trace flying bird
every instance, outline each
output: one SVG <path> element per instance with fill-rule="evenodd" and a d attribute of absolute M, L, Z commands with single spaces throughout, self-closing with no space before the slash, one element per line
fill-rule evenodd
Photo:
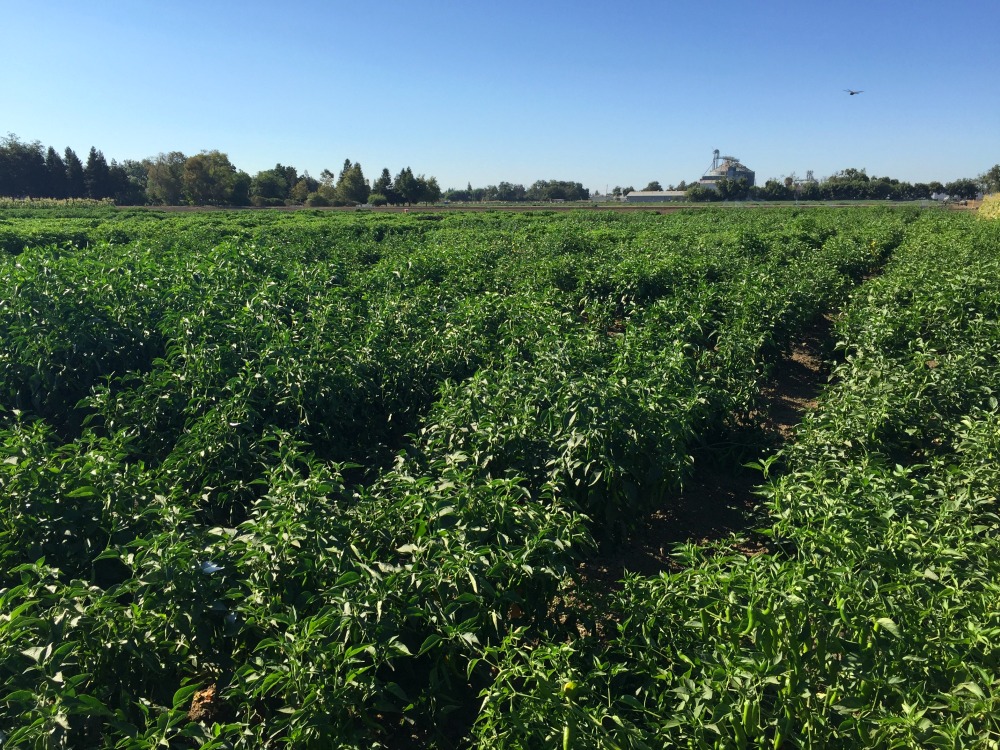
<path fill-rule="evenodd" d="M 853 96 L 857 94 L 863 93 L 863 90 L 856 90 L 847 89 L 843 90 L 851 95 L 849 96 Z"/>

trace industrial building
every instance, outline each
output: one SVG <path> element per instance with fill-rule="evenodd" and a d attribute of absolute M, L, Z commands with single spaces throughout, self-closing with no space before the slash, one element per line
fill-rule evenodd
<path fill-rule="evenodd" d="M 718 182 L 723 179 L 738 180 L 745 179 L 749 188 L 755 185 L 755 172 L 751 170 L 740 162 L 738 158 L 733 156 L 721 155 L 719 149 L 714 149 L 713 154 L 713 160 L 712 165 L 699 181 L 699 184 L 707 188 L 718 189 Z"/>
<path fill-rule="evenodd" d="M 753 187 L 755 183 L 755 172 L 740 162 L 736 156 L 721 155 L 719 149 L 714 149 L 712 165 L 700 179 L 697 184 L 709 189 L 717 190 L 719 181 L 726 179 L 735 181 L 745 180 L 748 187 Z M 630 203 L 644 203 L 678 201 L 686 200 L 686 190 L 661 190 L 659 191 L 633 191 L 624 196 L 624 201 Z"/>

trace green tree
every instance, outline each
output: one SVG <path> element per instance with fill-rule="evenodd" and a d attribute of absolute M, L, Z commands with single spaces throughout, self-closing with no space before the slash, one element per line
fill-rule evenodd
<path fill-rule="evenodd" d="M 345 163 L 336 187 L 336 197 L 345 204 L 363 204 L 367 202 L 371 190 L 364 177 L 360 163 L 352 164 L 348 158 Z"/>
<path fill-rule="evenodd" d="M 250 190 L 251 199 L 255 205 L 283 205 L 286 200 L 292 199 L 292 189 L 300 181 L 296 168 L 278 163 L 272 169 L 259 172 L 254 178 Z"/>
<path fill-rule="evenodd" d="M 246 172 L 242 170 L 238 170 L 233 177 L 230 197 L 229 202 L 235 206 L 246 206 L 251 205 L 251 193 L 252 177 Z"/>
<path fill-rule="evenodd" d="M 311 177 L 307 172 L 295 183 L 290 192 L 290 196 L 293 200 L 304 203 L 310 194 L 317 192 L 320 186 L 319 181 Z"/>
<path fill-rule="evenodd" d="M 716 186 L 719 200 L 726 201 L 741 201 L 747 198 L 749 191 L 748 181 L 744 178 L 734 179 L 724 178 L 717 181 Z"/>
<path fill-rule="evenodd" d="M 396 198 L 397 203 L 413 204 L 419 200 L 420 196 L 420 187 L 410 167 L 406 167 L 399 172 L 394 179 L 392 185 L 392 192 Z"/>
<path fill-rule="evenodd" d="M 184 166 L 187 160 L 186 155 L 178 151 L 173 151 L 165 154 L 161 153 L 154 159 L 150 161 L 147 171 L 147 196 L 151 202 L 166 205 L 180 205 L 184 195 Z"/>
<path fill-rule="evenodd" d="M 380 177 L 372 184 L 371 192 L 384 196 L 389 204 L 395 204 L 399 202 L 398 197 L 395 193 L 393 187 L 393 181 L 390 172 L 388 168 L 383 168 Z"/>
<path fill-rule="evenodd" d="M 320 174 L 319 185 L 316 191 L 327 201 L 326 205 L 331 205 L 336 198 L 336 176 L 331 170 L 324 168 Z"/>
<path fill-rule="evenodd" d="M 66 165 L 63 159 L 54 148 L 50 146 L 47 151 L 45 159 L 46 180 L 47 186 L 47 193 L 50 197 L 57 198 L 67 198 L 66 170 Z"/>
<path fill-rule="evenodd" d="M 694 183 L 686 188 L 685 194 L 686 200 L 693 202 L 709 202 L 718 200 L 718 193 L 714 190 L 698 183 Z"/>
<path fill-rule="evenodd" d="M 41 143 L 36 141 L 31 143 L 22 142 L 12 133 L 0 142 L 0 196 L 21 196 L 40 197 L 48 195 L 48 177 Z"/>
<path fill-rule="evenodd" d="M 870 178 L 866 175 L 866 169 L 847 168 L 833 175 L 829 180 L 838 180 L 848 182 L 868 182 Z"/>
<path fill-rule="evenodd" d="M 184 195 L 190 203 L 196 205 L 222 205 L 230 202 L 236 181 L 236 170 L 225 153 L 215 150 L 209 150 L 188 158 L 184 164 L 183 175 Z"/>
<path fill-rule="evenodd" d="M 311 207 L 326 207 L 330 205 L 330 201 L 325 198 L 320 192 L 313 192 L 306 196 L 305 205 Z"/>
<path fill-rule="evenodd" d="M 86 186 L 84 180 L 84 167 L 82 162 L 73 149 L 67 147 L 64 152 L 64 162 L 66 166 L 66 196 L 69 198 L 83 198 L 86 192 Z"/>
<path fill-rule="evenodd" d="M 101 199 L 110 197 L 113 193 L 109 166 L 102 152 L 95 147 L 91 147 L 84 171 L 84 182 L 87 196 L 92 199 Z"/>
<path fill-rule="evenodd" d="M 979 182 L 982 192 L 987 193 L 995 193 L 1000 192 L 1000 164 L 996 164 L 991 168 L 979 177 Z"/>
<path fill-rule="evenodd" d="M 497 200 L 508 202 L 516 202 L 525 200 L 526 190 L 524 186 L 520 184 L 514 184 L 507 182 L 500 182 L 496 189 L 496 194 Z"/>
<path fill-rule="evenodd" d="M 864 169 L 847 168 L 829 177 L 821 186 L 823 197 L 829 200 L 861 200 L 870 198 L 880 190 L 878 184 L 874 185 Z"/>
<path fill-rule="evenodd" d="M 292 166 L 286 166 L 279 163 L 275 166 L 274 171 L 278 172 L 283 175 L 285 182 L 288 186 L 289 190 L 298 182 L 299 176 L 296 168 Z"/>
<path fill-rule="evenodd" d="M 141 162 L 128 160 L 120 164 L 113 160 L 109 166 L 109 175 L 110 195 L 117 205 L 143 205 L 146 201 L 146 192 L 147 166 Z"/>
<path fill-rule="evenodd" d="M 756 186 L 753 190 L 753 195 L 758 199 L 768 201 L 780 201 L 791 200 L 794 196 L 794 191 L 792 187 L 775 179 L 768 179 L 763 186 Z"/>
<path fill-rule="evenodd" d="M 250 192 L 254 205 L 264 206 L 271 205 L 282 205 L 290 193 L 290 186 L 286 181 L 286 176 L 283 169 L 273 169 L 260 171 L 253 177 Z"/>
<path fill-rule="evenodd" d="M 581 183 L 555 180 L 538 180 L 529 187 L 526 192 L 526 199 L 534 201 L 545 201 L 558 200 L 575 201 L 589 199 L 590 191 L 584 188 Z M 629 192 L 635 188 L 628 188 Z"/>
<path fill-rule="evenodd" d="M 647 191 L 662 191 L 663 189 L 659 181 L 653 180 L 647 184 L 647 186 L 642 190 Z"/>
<path fill-rule="evenodd" d="M 437 203 L 441 198 L 441 190 L 435 177 L 428 178 L 423 175 L 416 177 L 417 187 L 417 195 L 416 202 L 431 203 L 429 204 Z"/>
<path fill-rule="evenodd" d="M 800 200 L 813 201 L 817 201 L 822 199 L 822 191 L 819 183 L 815 181 L 803 183 L 800 187 L 798 197 Z"/>
<path fill-rule="evenodd" d="M 348 157 L 344 162 L 341 170 L 338 176 L 338 182 L 343 179 L 347 172 L 351 169 L 353 165 L 350 159 Z"/>
<path fill-rule="evenodd" d="M 961 200 L 967 200 L 974 199 L 980 190 L 977 181 L 967 178 L 963 178 L 946 184 L 943 189 L 950 197 Z"/>

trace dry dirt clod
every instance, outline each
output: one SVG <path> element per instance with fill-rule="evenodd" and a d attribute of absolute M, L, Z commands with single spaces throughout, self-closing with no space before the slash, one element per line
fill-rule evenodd
<path fill-rule="evenodd" d="M 214 684 L 194 693 L 191 706 L 186 717 L 191 721 L 196 721 L 210 724 L 219 721 L 226 712 L 227 706 L 218 694 Z"/>

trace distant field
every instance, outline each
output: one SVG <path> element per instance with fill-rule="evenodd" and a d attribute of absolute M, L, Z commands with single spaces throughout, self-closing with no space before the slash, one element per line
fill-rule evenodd
<path fill-rule="evenodd" d="M 622 206 L 620 211 L 527 207 L 522 211 L 163 211 L 102 209 L 0 210 L 0 745 L 14 747 L 223 748 L 848 747 L 989 747 L 1000 739 L 998 655 L 1000 432 L 1000 224 L 963 213 L 881 205 L 869 207 L 726 207 Z M 639 570 L 647 548 L 658 554 L 655 570 Z"/>

